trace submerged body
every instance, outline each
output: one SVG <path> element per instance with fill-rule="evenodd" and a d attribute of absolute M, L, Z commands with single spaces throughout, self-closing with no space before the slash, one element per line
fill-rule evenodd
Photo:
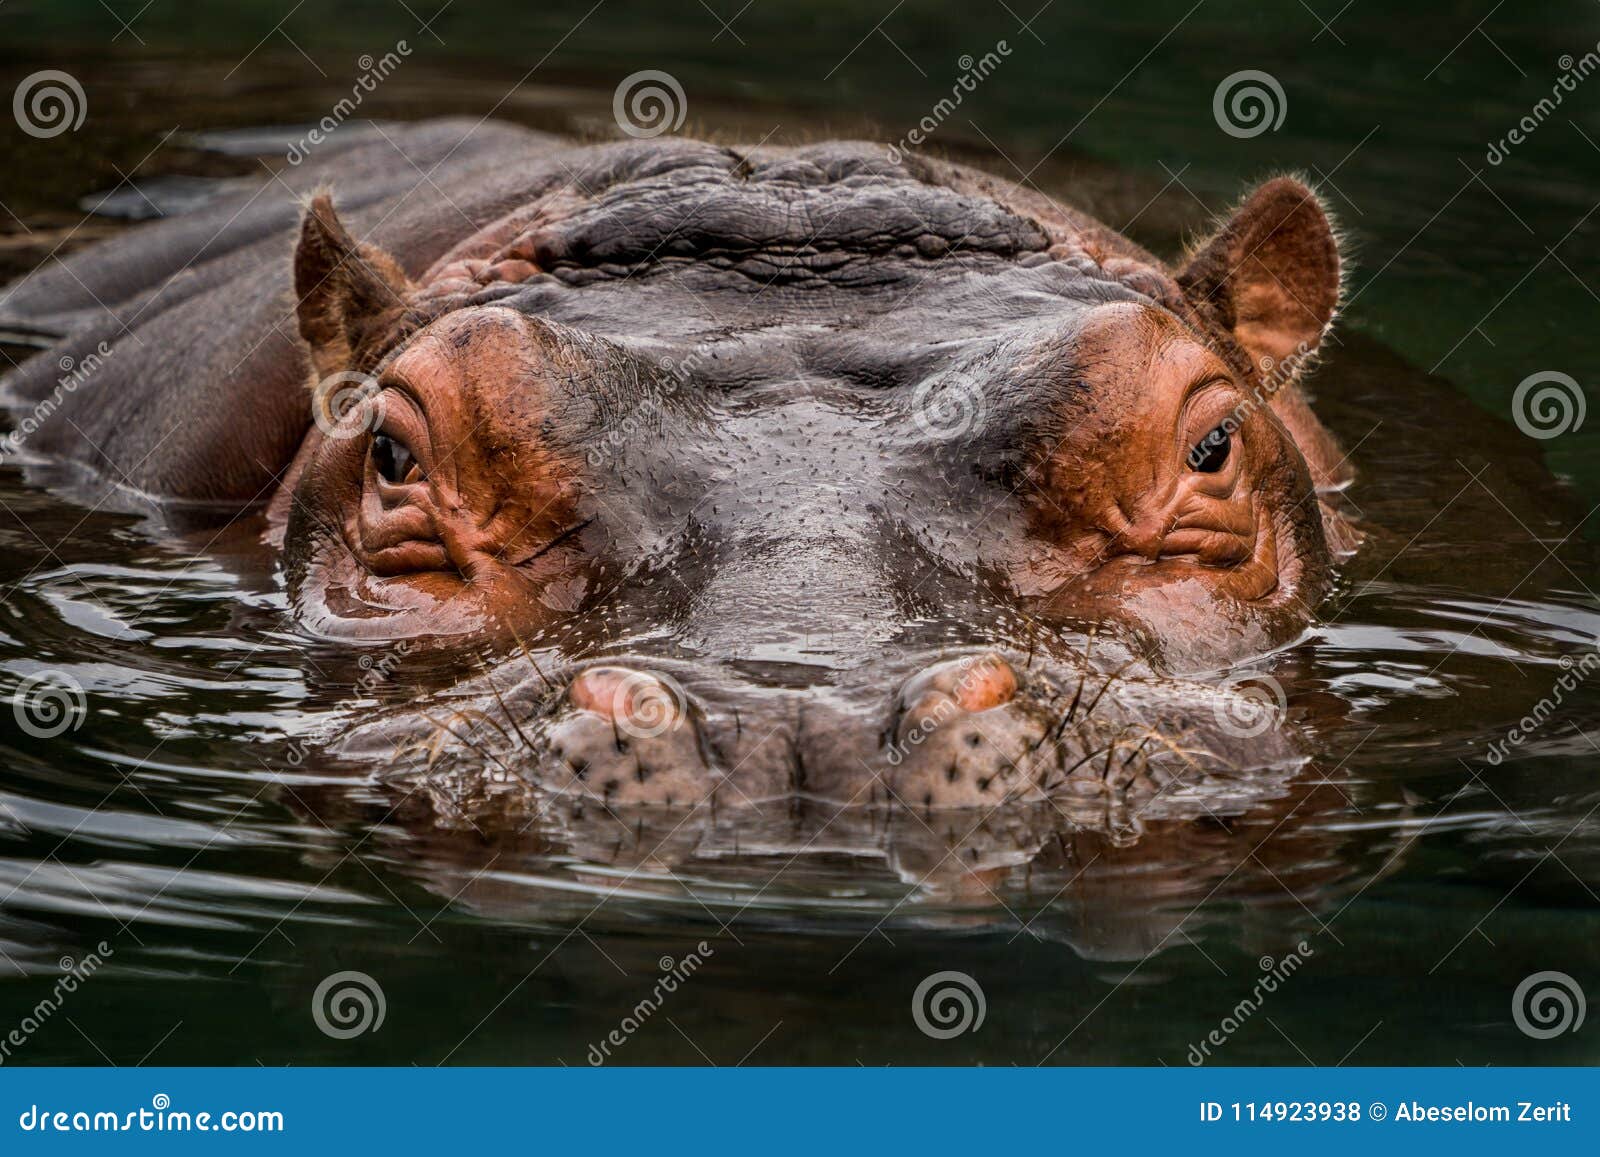
<path fill-rule="evenodd" d="M 1189 774 L 1292 766 L 1301 755 L 1279 716 L 1230 673 L 1302 634 L 1353 536 L 1331 504 L 1347 478 L 1341 454 L 1302 398 L 1299 383 L 1335 314 L 1341 278 L 1337 245 L 1316 196 L 1295 180 L 1269 181 L 1177 271 L 1083 213 L 973 171 L 846 143 L 749 151 L 687 141 L 574 147 L 505 128 L 470 134 L 439 124 L 403 136 L 433 188 L 413 203 L 401 158 L 330 159 L 290 257 L 292 223 L 277 208 L 154 226 L 22 283 L 0 296 L 0 326 L 76 357 L 104 346 L 103 362 L 26 446 L 76 463 L 181 515 L 232 515 L 265 503 L 293 610 L 305 632 L 363 649 L 398 644 L 442 658 L 448 689 L 349 735 L 344 748 L 389 757 L 400 746 L 425 766 L 447 746 L 487 774 L 606 805 L 739 805 L 797 796 L 854 804 L 1000 808 L 1105 794 L 1149 799 Z M 40 357 L 12 377 L 10 396 L 35 405 L 55 386 L 54 358 Z"/>

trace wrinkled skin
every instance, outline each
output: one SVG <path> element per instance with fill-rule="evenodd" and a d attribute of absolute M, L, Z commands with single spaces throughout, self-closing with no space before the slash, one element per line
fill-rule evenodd
<path fill-rule="evenodd" d="M 308 203 L 293 260 L 293 327 L 267 322 L 286 302 L 271 282 L 226 313 L 228 284 L 210 307 L 213 335 L 185 354 L 124 356 L 115 373 L 147 380 L 140 356 L 177 357 L 163 389 L 180 393 L 220 364 L 253 376 L 242 406 L 260 418 L 178 439 L 154 480 L 130 452 L 115 473 L 159 497 L 224 505 L 266 498 L 291 604 L 304 631 L 365 649 L 400 642 L 460 661 L 453 691 L 354 730 L 343 749 L 425 765 L 447 749 L 491 775 L 608 806 L 748 803 L 796 795 L 843 803 L 990 808 L 1088 796 L 1151 798 L 1189 774 L 1292 766 L 1301 755 L 1290 732 L 1256 723 L 1255 702 L 1226 675 L 1304 632 L 1352 535 L 1330 503 L 1346 478 L 1339 449 L 1303 400 L 1298 381 L 1333 319 L 1341 286 L 1338 247 L 1316 195 L 1291 178 L 1265 183 L 1176 271 L 1082 213 L 972 171 L 837 142 L 786 151 L 661 141 L 529 150 L 482 181 L 447 173 L 453 210 L 347 227 L 326 193 Z M 108 432 L 84 418 L 95 453 L 67 443 L 52 448 L 103 470 Z"/>

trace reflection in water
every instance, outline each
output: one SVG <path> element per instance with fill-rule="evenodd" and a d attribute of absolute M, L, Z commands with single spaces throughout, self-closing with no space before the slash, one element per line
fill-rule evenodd
<path fill-rule="evenodd" d="M 1365 841 L 1339 823 L 1357 805 L 1338 783 L 1313 781 L 1283 784 L 1270 800 L 1249 808 L 1207 807 L 1201 818 L 1129 819 L 1125 827 L 1109 828 L 1104 813 L 1043 804 L 992 813 L 849 808 L 808 802 L 758 805 L 716 816 L 707 809 L 635 809 L 621 814 L 589 802 L 546 811 L 538 817 L 477 818 L 478 839 L 422 813 L 408 816 L 402 851 L 380 836 L 374 851 L 426 888 L 478 915 L 501 921 L 556 922 L 593 916 L 597 901 L 653 902 L 681 910 L 692 919 L 803 932 L 820 919 L 834 932 L 869 929 L 890 920 L 923 929 L 1018 931 L 1066 945 L 1084 959 L 1133 962 L 1190 942 L 1185 929 L 1206 902 L 1256 904 L 1292 915 L 1285 928 L 1310 927 L 1397 862 L 1408 807 L 1362 800 L 1388 839 Z"/>

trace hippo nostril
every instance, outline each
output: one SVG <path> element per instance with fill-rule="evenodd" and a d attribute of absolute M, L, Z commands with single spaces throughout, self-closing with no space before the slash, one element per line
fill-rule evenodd
<path fill-rule="evenodd" d="M 1048 765 L 1036 759 L 1047 723 L 1024 701 L 1019 702 L 1024 682 L 1016 669 L 996 652 L 988 652 L 947 660 L 925 668 L 905 683 L 899 695 L 886 760 L 893 770 L 889 791 L 903 800 L 921 800 L 925 807 L 991 807 L 1002 799 L 1041 799 L 1040 774 Z"/>
<path fill-rule="evenodd" d="M 1017 692 L 1017 679 L 1010 665 L 999 656 L 990 654 L 981 657 L 959 678 L 955 696 L 959 704 L 966 710 L 974 713 L 988 710 L 1009 703 Z"/>
<path fill-rule="evenodd" d="M 619 667 L 603 666 L 587 668 L 575 677 L 567 692 L 569 702 L 578 710 L 590 712 L 616 725 L 619 731 L 616 742 L 620 753 L 626 751 L 625 735 L 637 738 L 655 737 L 671 730 L 685 717 L 686 702 L 683 692 L 671 681 L 650 673 Z"/>
<path fill-rule="evenodd" d="M 720 780 L 705 736 L 703 712 L 676 681 L 664 674 L 618 665 L 597 665 L 580 670 L 565 688 L 566 710 L 554 713 L 543 729 L 548 752 L 557 762 L 541 762 L 536 770 L 541 782 L 555 791 L 605 800 L 608 807 L 694 803 L 708 799 Z"/>
<path fill-rule="evenodd" d="M 901 693 L 901 703 L 907 708 L 922 703 L 931 695 L 942 698 L 968 713 L 979 713 L 1005 705 L 1014 698 L 1018 690 L 1017 676 L 1008 662 L 997 654 L 991 652 L 938 663 L 926 669 L 908 681 Z"/>

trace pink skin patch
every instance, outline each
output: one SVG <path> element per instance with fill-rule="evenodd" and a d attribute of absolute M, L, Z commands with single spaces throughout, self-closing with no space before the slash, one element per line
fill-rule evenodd
<path fill-rule="evenodd" d="M 584 670 L 573 681 L 568 690 L 568 699 L 576 709 L 592 713 L 619 726 L 658 726 L 663 722 L 675 721 L 680 712 L 677 699 L 662 681 L 646 673 L 619 667 L 596 667 Z"/>
<path fill-rule="evenodd" d="M 964 710 L 974 713 L 990 710 L 1010 702 L 1018 690 L 1016 677 L 1008 663 L 998 657 L 986 656 L 960 677 L 955 690 L 955 699 Z"/>

